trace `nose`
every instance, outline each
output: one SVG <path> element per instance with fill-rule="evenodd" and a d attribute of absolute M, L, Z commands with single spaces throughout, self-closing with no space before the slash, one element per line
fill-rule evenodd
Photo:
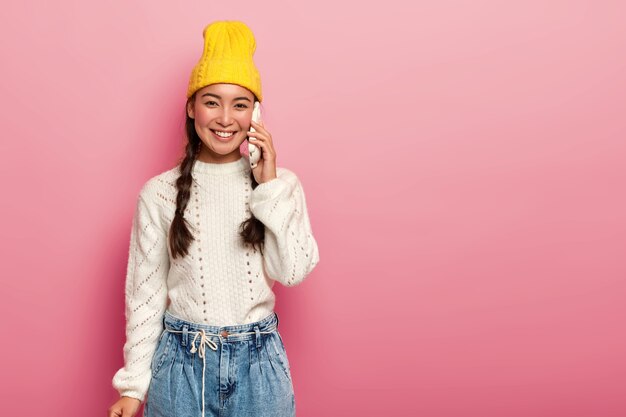
<path fill-rule="evenodd" d="M 232 124 L 233 120 L 233 118 L 231 114 L 227 108 L 226 110 L 222 110 L 218 116 L 217 121 L 218 124 L 223 127 L 226 127 Z"/>

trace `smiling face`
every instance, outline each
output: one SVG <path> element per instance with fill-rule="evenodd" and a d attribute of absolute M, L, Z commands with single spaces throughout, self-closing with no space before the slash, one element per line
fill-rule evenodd
<path fill-rule="evenodd" d="M 241 157 L 240 146 L 247 136 L 247 132 L 250 128 L 254 101 L 254 94 L 247 89 L 235 84 L 220 83 L 210 85 L 198 90 L 196 93 L 194 101 L 187 104 L 187 112 L 190 118 L 194 119 L 195 129 L 202 141 L 202 145 L 198 160 L 206 162 L 222 163 L 236 161 Z"/>

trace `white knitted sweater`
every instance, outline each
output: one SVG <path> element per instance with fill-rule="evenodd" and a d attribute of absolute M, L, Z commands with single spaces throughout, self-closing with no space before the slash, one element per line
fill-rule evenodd
<path fill-rule="evenodd" d="M 139 193 L 132 225 L 125 289 L 126 341 L 123 348 L 124 365 L 112 378 L 113 387 L 122 395 L 144 400 L 151 380 L 151 363 L 158 339 L 163 330 L 162 318 L 166 309 L 174 315 L 193 322 L 220 326 L 244 324 L 260 320 L 273 312 L 275 297 L 272 288 L 276 280 L 286 286 L 294 286 L 303 281 L 319 261 L 318 247 L 312 233 L 302 186 L 294 172 L 282 167 L 276 167 L 277 178 L 260 184 L 252 191 L 249 162 L 246 154 L 237 161 L 225 163 L 208 163 L 197 160 L 194 165 L 191 195 L 184 214 L 194 238 L 187 257 L 172 259 L 168 240 L 169 228 L 175 213 L 177 191 L 174 183 L 180 174 L 179 165 L 147 180 Z M 265 225 L 264 254 L 245 244 L 239 234 L 239 225 L 250 216 L 250 212 Z"/>

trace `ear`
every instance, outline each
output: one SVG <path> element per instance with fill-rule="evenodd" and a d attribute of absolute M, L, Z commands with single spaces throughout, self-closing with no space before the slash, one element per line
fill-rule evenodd
<path fill-rule="evenodd" d="M 192 102 L 188 102 L 186 108 L 187 106 L 187 113 L 190 118 L 193 119 L 195 118 L 194 109 L 194 103 Z"/>

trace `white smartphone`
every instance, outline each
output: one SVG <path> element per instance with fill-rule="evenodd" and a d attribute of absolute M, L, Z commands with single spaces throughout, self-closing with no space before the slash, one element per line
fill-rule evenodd
<path fill-rule="evenodd" d="M 257 162 L 260 160 L 262 152 L 259 147 L 252 143 L 248 139 L 248 147 L 250 167 L 254 169 L 257 165 Z M 256 122 L 256 123 L 260 123 L 261 117 L 260 102 L 255 101 L 253 109 L 252 120 Z M 251 125 L 250 132 L 257 132 Z"/>

